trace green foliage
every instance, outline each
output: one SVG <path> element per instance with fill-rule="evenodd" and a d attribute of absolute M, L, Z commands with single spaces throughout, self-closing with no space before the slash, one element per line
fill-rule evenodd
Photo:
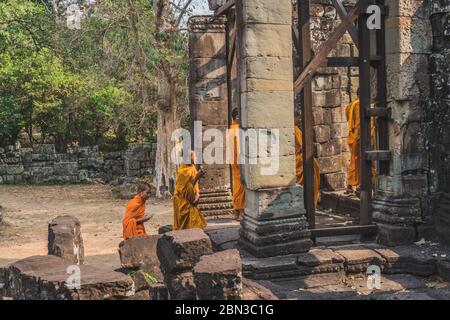
<path fill-rule="evenodd" d="M 138 44 L 142 54 L 142 69 L 137 62 L 136 37 L 132 31 L 128 0 L 105 0 L 98 4 L 98 10 L 91 9 L 88 16 L 83 19 L 81 31 L 67 29 L 63 12 L 53 12 L 52 1 L 22 0 L 2 0 L 0 7 L 0 147 L 15 142 L 19 135 L 26 135 L 30 141 L 55 143 L 60 151 L 71 145 L 87 145 L 96 144 L 105 149 L 122 149 L 127 142 L 155 141 L 156 117 L 153 107 L 157 99 L 158 76 L 156 71 L 164 62 L 175 66 L 176 77 L 184 79 L 187 73 L 186 44 L 186 35 L 181 32 L 166 35 L 167 46 L 157 46 L 152 31 L 155 19 L 150 0 L 133 0 L 138 15 L 137 28 L 140 36 Z M 182 82 L 178 94 L 182 103 L 187 103 L 186 87 Z"/>

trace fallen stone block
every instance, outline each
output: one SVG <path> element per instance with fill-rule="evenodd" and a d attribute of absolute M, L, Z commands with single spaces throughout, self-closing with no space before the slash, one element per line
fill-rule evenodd
<path fill-rule="evenodd" d="M 242 278 L 243 287 L 243 291 L 242 300 L 246 300 L 250 301 L 255 300 L 279 300 L 279 297 L 270 289 L 262 284 L 252 280 L 246 278 Z"/>
<path fill-rule="evenodd" d="M 167 300 L 169 299 L 169 295 L 167 287 L 165 284 L 161 284 L 159 283 L 157 284 L 152 284 L 149 289 L 149 294 L 150 300 Z"/>
<path fill-rule="evenodd" d="M 140 270 L 138 270 L 130 275 L 135 285 L 135 291 L 137 292 L 150 289 L 151 285 L 155 283 L 152 279 L 148 277 L 153 277 L 152 276 L 144 271 Z M 154 278 L 155 282 L 156 281 L 158 279 Z"/>
<path fill-rule="evenodd" d="M 201 300 L 241 300 L 242 296 L 242 266 L 239 251 L 235 249 L 232 249 L 208 255 L 202 256 L 200 260 L 193 269 L 194 279 L 197 289 L 197 297 Z"/>
<path fill-rule="evenodd" d="M 168 275 L 165 279 L 165 283 L 166 283 L 169 295 L 169 300 L 197 300 L 196 288 L 192 272 L 183 272 L 185 273 L 180 273 Z"/>
<path fill-rule="evenodd" d="M 84 249 L 83 240 L 81 234 L 81 226 L 79 221 L 77 218 L 70 216 L 62 216 L 54 219 L 48 226 L 48 254 L 57 256 L 65 259 L 75 264 L 79 264 L 80 265 L 84 263 Z"/>
<path fill-rule="evenodd" d="M 436 264 L 435 260 L 431 254 L 420 248 L 415 246 L 399 246 L 401 247 L 389 248 L 375 248 L 374 250 L 386 260 L 384 271 L 386 273 L 408 273 L 416 275 L 427 276 L 436 273 Z"/>
<path fill-rule="evenodd" d="M 24 259 L 14 263 L 7 268 L 6 273 L 5 295 L 11 297 L 16 300 L 101 300 L 124 299 L 135 295 L 134 284 L 130 277 L 118 272 L 104 270 L 89 266 L 82 266 L 72 265 L 69 261 L 52 255 L 46 256 L 35 256 Z"/>
<path fill-rule="evenodd" d="M 191 229 L 189 230 L 185 230 L 175 231 L 163 234 L 158 241 L 157 248 L 157 254 L 161 265 L 161 269 L 164 275 L 179 272 L 190 271 L 200 259 L 201 256 L 208 255 L 213 253 L 211 240 L 202 229 Z"/>
<path fill-rule="evenodd" d="M 151 235 L 143 237 L 133 237 L 121 242 L 119 245 L 119 252 L 122 268 L 140 269 L 148 273 L 159 281 L 162 281 L 163 277 L 160 268 L 160 263 L 157 254 L 157 245 L 160 235 Z"/>
<path fill-rule="evenodd" d="M 373 250 L 362 247 L 355 247 L 351 248 L 341 249 L 334 251 L 338 254 L 345 258 L 344 266 L 346 273 L 365 273 L 369 267 L 374 265 L 380 267 L 381 270 L 383 270 L 386 260 L 379 254 Z"/>
<path fill-rule="evenodd" d="M 132 296 L 126 299 L 127 300 L 145 301 L 151 300 L 150 299 L 149 291 L 147 290 L 143 290 L 145 291 L 141 291 L 137 292 Z"/>

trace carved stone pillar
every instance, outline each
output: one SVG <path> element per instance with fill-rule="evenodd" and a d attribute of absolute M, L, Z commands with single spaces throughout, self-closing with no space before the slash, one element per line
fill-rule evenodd
<path fill-rule="evenodd" d="M 306 218 L 303 200 L 303 191 L 295 182 L 294 98 L 293 87 L 292 25 L 292 0 L 238 0 L 236 4 L 238 44 L 237 48 L 238 74 L 238 97 L 241 113 L 241 126 L 244 132 L 241 136 L 241 150 L 245 156 L 245 163 L 241 165 L 241 175 L 246 187 L 246 201 L 245 216 L 241 229 L 240 245 L 256 257 L 274 256 L 309 251 L 311 244 L 310 235 Z M 270 142 L 278 140 L 278 155 L 272 157 L 270 165 L 277 167 L 276 171 L 269 173 L 265 172 L 266 164 L 261 163 L 261 154 L 252 155 L 251 149 L 257 147 L 250 142 L 252 133 L 258 134 L 258 147 L 265 134 Z"/>
<path fill-rule="evenodd" d="M 378 177 L 375 196 L 373 202 L 373 217 L 379 228 L 379 239 L 383 244 L 394 245 L 410 243 L 430 230 L 430 213 L 428 209 L 429 193 L 429 161 L 426 146 L 425 119 L 425 108 L 429 94 L 428 67 L 428 57 L 430 53 L 432 40 L 427 1 L 388 0 L 389 14 L 386 20 L 386 50 L 387 72 L 388 106 L 391 110 L 392 117 L 389 122 L 389 146 L 393 153 L 389 175 Z"/>
<path fill-rule="evenodd" d="M 189 24 L 189 43 L 190 65 L 189 90 L 191 125 L 191 134 L 199 141 L 205 140 L 201 146 L 192 146 L 198 151 L 202 151 L 202 163 L 206 172 L 205 177 L 201 179 L 200 184 L 202 196 L 199 206 L 206 217 L 222 217 L 232 214 L 232 206 L 230 190 L 230 170 L 226 162 L 226 131 L 228 127 L 228 101 L 226 65 L 226 17 L 197 16 L 190 19 Z M 216 159 L 206 159 L 209 153 L 207 148 L 219 145 L 211 155 L 220 157 Z M 208 137 L 207 131 L 215 136 Z M 212 164 L 210 160 L 215 160 Z"/>

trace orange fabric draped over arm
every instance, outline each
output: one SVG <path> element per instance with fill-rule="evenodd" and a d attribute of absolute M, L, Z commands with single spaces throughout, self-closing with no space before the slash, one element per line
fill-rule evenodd
<path fill-rule="evenodd" d="M 146 232 L 144 224 L 140 223 L 137 223 L 137 220 L 144 218 L 145 214 L 145 203 L 140 196 L 141 195 L 137 195 L 127 204 L 126 212 L 122 222 L 123 226 L 123 237 L 125 240 L 132 237 L 139 237 L 146 236 Z"/>

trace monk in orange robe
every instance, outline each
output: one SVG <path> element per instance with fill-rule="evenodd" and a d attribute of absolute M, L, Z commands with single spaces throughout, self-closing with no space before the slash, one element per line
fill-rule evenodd
<path fill-rule="evenodd" d="M 150 186 L 147 184 L 140 184 L 138 187 L 138 193 L 132 200 L 128 202 L 125 215 L 122 222 L 123 226 L 123 237 L 125 240 L 134 237 L 141 237 L 146 236 L 146 232 L 145 228 L 144 223 L 150 220 L 152 216 L 145 213 L 145 204 L 149 197 L 150 193 Z"/>
<path fill-rule="evenodd" d="M 358 192 L 360 185 L 360 113 L 360 100 L 356 99 L 350 104 L 346 108 L 346 114 L 348 125 L 349 132 L 348 137 L 348 142 L 350 153 L 350 161 L 348 169 L 347 182 L 347 188 L 346 193 L 349 194 L 353 193 L 355 187 Z M 375 124 L 373 118 L 371 120 L 371 144 L 374 145 L 375 143 Z M 372 177 L 375 177 L 376 173 L 374 164 L 372 167 Z"/>
<path fill-rule="evenodd" d="M 198 203 L 200 198 L 199 180 L 204 174 L 203 170 L 198 171 L 195 165 L 195 153 L 191 152 L 191 160 L 189 164 L 181 164 L 177 172 L 176 182 L 173 200 L 174 212 L 174 217 L 173 230 L 180 230 L 197 228 L 204 229 L 207 224 L 205 219 L 198 207 Z"/>
<path fill-rule="evenodd" d="M 295 119 L 295 143 L 296 165 L 296 183 L 303 186 L 304 175 L 303 164 L 303 158 L 302 149 L 303 143 L 302 136 L 302 132 L 300 128 L 300 122 L 301 122 L 300 118 L 296 116 Z M 314 158 L 314 202 L 316 209 L 317 207 L 319 198 L 320 178 L 320 171 L 318 161 Z"/>
<path fill-rule="evenodd" d="M 240 155 L 239 132 L 239 114 L 237 109 L 232 110 L 232 118 L 233 120 L 229 131 L 231 147 L 232 155 L 231 159 L 232 159 L 231 167 L 233 183 L 233 191 L 232 195 L 233 201 L 233 207 L 235 215 L 236 220 L 242 221 L 244 216 L 245 200 L 245 189 L 241 181 L 240 168 L 239 159 Z"/>

